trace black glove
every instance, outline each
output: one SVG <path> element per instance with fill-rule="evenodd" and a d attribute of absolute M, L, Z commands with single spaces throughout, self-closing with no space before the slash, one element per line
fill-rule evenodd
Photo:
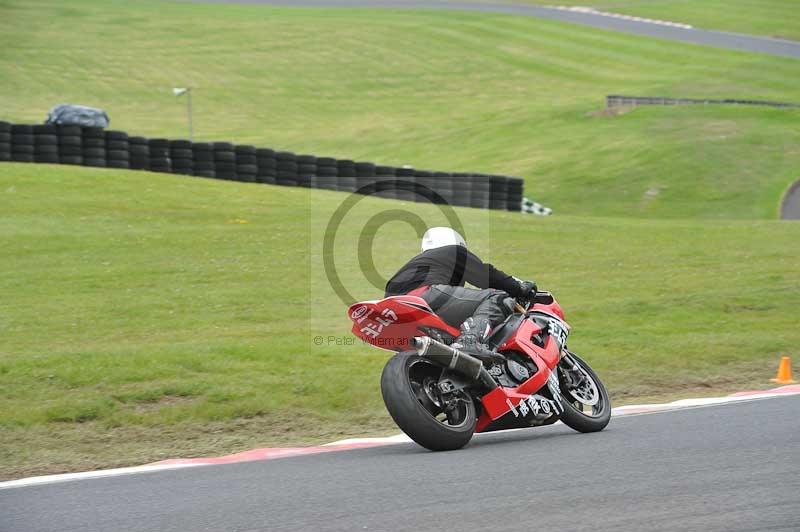
<path fill-rule="evenodd" d="M 526 300 L 530 300 L 536 294 L 537 290 L 537 285 L 535 281 L 521 281 L 519 284 L 519 291 L 516 299 Z"/>

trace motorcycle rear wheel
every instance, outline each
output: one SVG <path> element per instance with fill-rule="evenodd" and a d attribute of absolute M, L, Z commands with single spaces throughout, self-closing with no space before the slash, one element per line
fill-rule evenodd
<path fill-rule="evenodd" d="M 561 421 L 574 430 L 585 433 L 602 431 L 608 424 L 611 416 L 611 402 L 605 387 L 597 375 L 587 363 L 574 353 L 568 351 L 559 363 L 558 370 L 559 382 L 564 410 L 560 417 Z M 576 373 L 568 368 L 571 359 L 578 368 L 577 374 L 583 381 L 579 387 L 570 384 L 576 380 L 574 378 L 570 379 L 568 373 Z"/>
<path fill-rule="evenodd" d="M 454 450 L 465 446 L 471 439 L 475 429 L 476 419 L 476 410 L 473 400 L 468 394 L 461 392 L 453 398 L 453 405 L 450 409 L 444 404 L 435 386 L 444 369 L 414 352 L 402 352 L 395 355 L 387 361 L 381 376 L 381 389 L 384 402 L 389 413 L 400 429 L 418 444 L 432 451 Z"/>

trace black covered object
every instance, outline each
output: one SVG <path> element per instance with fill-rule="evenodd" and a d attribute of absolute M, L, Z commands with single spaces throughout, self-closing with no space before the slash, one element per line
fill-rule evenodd
<path fill-rule="evenodd" d="M 105 128 L 109 126 L 110 121 L 106 112 L 100 109 L 80 105 L 66 104 L 60 104 L 53 107 L 48 113 L 47 124 L 74 125 Z"/>

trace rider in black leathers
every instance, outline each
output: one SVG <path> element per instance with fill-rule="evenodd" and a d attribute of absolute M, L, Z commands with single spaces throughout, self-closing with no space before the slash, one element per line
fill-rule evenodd
<path fill-rule="evenodd" d="M 445 227 L 435 227 L 428 230 L 423 237 L 422 252 L 406 263 L 388 282 L 385 289 L 385 296 L 413 293 L 423 298 L 433 310 L 447 323 L 460 329 L 461 333 L 453 346 L 480 358 L 492 357 L 485 343 L 492 329 L 507 318 L 513 310 L 514 298 L 525 298 L 536 292 L 536 284 L 532 281 L 522 281 L 505 273 L 486 263 L 469 251 L 463 238 L 455 230 Z M 469 283 L 479 289 L 464 288 L 465 283 Z"/>

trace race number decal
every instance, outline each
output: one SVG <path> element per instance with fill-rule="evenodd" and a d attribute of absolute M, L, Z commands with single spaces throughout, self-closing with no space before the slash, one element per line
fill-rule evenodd
<path fill-rule="evenodd" d="M 398 318 L 396 313 L 393 310 L 386 308 L 377 316 L 368 320 L 367 319 L 371 314 L 371 312 L 362 318 L 362 321 L 367 320 L 366 324 L 361 329 L 362 333 L 373 338 L 378 338 L 386 327 L 396 322 Z"/>
<path fill-rule="evenodd" d="M 567 338 L 569 332 L 563 323 L 559 320 L 554 319 L 550 319 L 548 329 L 549 334 L 555 339 L 559 346 L 560 350 L 564 348 Z"/>

